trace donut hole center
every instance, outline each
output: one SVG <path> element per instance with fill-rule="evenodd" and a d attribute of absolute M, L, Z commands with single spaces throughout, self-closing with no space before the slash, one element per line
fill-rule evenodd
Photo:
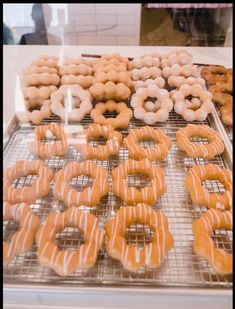
<path fill-rule="evenodd" d="M 106 118 L 115 118 L 120 114 L 115 111 L 112 112 L 106 112 L 102 115 Z"/>
<path fill-rule="evenodd" d="M 20 227 L 20 223 L 12 219 L 4 221 L 3 226 L 3 241 L 10 242 L 14 234 L 19 231 Z"/>
<path fill-rule="evenodd" d="M 205 145 L 209 143 L 210 141 L 205 136 L 199 135 L 192 135 L 194 136 L 190 136 L 190 142 L 199 143 Z"/>
<path fill-rule="evenodd" d="M 144 101 L 144 107 L 143 105 L 144 109 L 148 112 L 157 112 L 161 107 L 161 102 L 155 97 L 147 97 Z"/>
<path fill-rule="evenodd" d="M 217 192 L 218 193 L 222 193 L 226 191 L 226 189 L 223 183 L 222 184 L 219 180 L 215 179 L 211 180 L 206 179 L 206 180 L 202 182 L 202 185 L 210 192 L 208 193 L 213 193 Z"/>
<path fill-rule="evenodd" d="M 79 108 L 81 104 L 81 101 L 79 97 L 73 96 L 69 97 L 65 96 L 67 97 L 64 97 L 64 107 L 68 110 L 70 111 L 76 108 Z"/>
<path fill-rule="evenodd" d="M 158 142 L 148 137 L 143 137 L 142 139 L 138 141 L 138 144 L 143 148 L 154 148 L 156 145 L 157 143 Z"/>
<path fill-rule="evenodd" d="M 56 142 L 60 140 L 57 135 L 56 135 L 50 130 L 46 130 L 45 134 L 41 139 L 42 144 L 51 144 Z"/>
<path fill-rule="evenodd" d="M 30 187 L 31 186 L 33 181 L 37 181 L 36 180 L 38 176 L 39 175 L 35 174 L 32 173 L 26 176 L 22 176 L 20 177 L 15 179 L 12 183 L 12 185 L 16 188 Z"/>
<path fill-rule="evenodd" d="M 66 227 L 66 228 L 60 231 L 56 234 L 55 243 L 58 247 L 59 250 L 64 250 L 68 249 L 71 251 L 76 251 L 78 247 L 79 246 L 85 244 L 84 237 L 84 233 L 80 230 L 78 228 L 72 227 Z"/>
<path fill-rule="evenodd" d="M 232 231 L 223 229 L 214 229 L 211 234 L 211 239 L 212 239 L 214 243 L 216 248 L 224 250 L 228 253 L 232 254 L 233 249 L 232 246 Z"/>
<path fill-rule="evenodd" d="M 80 192 L 84 190 L 84 188 L 89 187 L 91 187 L 93 184 L 93 178 L 90 177 L 90 176 L 82 174 L 77 177 L 73 177 L 70 181 L 70 187 L 71 189 L 75 189 Z"/>
<path fill-rule="evenodd" d="M 103 136 L 99 135 L 101 136 L 94 137 L 90 137 L 89 139 L 89 143 L 94 147 L 97 147 L 99 145 L 105 145 L 108 139 Z"/>
<path fill-rule="evenodd" d="M 187 95 L 189 96 L 185 97 L 185 101 L 187 105 L 187 108 L 191 110 L 195 111 L 200 108 L 201 104 L 201 102 L 199 98 L 191 95 Z"/>
<path fill-rule="evenodd" d="M 140 189 L 150 185 L 151 180 L 149 176 L 147 175 L 142 174 L 138 173 L 133 173 L 135 174 L 131 174 L 126 177 L 126 182 L 129 188 L 130 187 L 135 187 L 136 189 Z"/>
<path fill-rule="evenodd" d="M 152 230 L 150 229 L 148 225 L 141 224 L 137 223 L 136 223 L 126 228 L 125 234 L 125 238 L 128 245 L 135 245 L 140 248 L 144 248 L 144 246 L 152 242 L 153 234 Z"/>

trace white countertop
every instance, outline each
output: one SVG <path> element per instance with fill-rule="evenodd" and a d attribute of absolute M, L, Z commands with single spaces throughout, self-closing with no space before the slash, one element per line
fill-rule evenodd
<path fill-rule="evenodd" d="M 15 95 L 17 80 L 21 75 L 23 69 L 39 56 L 42 55 L 58 56 L 62 55 L 70 57 L 77 57 L 81 55 L 81 53 L 92 54 L 98 54 L 118 52 L 125 56 L 134 57 L 153 52 L 159 52 L 161 55 L 173 49 L 180 49 L 186 47 L 142 46 L 62 46 L 28 46 L 14 45 L 10 46 L 6 45 L 3 48 L 3 125 L 4 129 L 14 113 L 16 100 Z M 222 47 L 187 47 L 186 49 L 191 52 L 195 63 L 212 64 L 225 65 L 223 66 L 232 68 L 232 48 Z"/>

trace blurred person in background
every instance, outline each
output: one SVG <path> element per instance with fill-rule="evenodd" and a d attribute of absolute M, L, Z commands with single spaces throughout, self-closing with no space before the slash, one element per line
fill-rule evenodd
<path fill-rule="evenodd" d="M 10 28 L 3 23 L 3 45 L 13 45 L 14 43 L 14 37 L 12 32 Z"/>
<path fill-rule="evenodd" d="M 31 15 L 33 22 L 34 20 L 35 28 L 35 32 L 22 35 L 19 44 L 26 45 L 24 44 L 33 45 L 61 45 L 61 39 L 56 36 L 47 32 L 47 27 L 48 29 L 52 20 L 52 9 L 50 5 L 49 4 L 35 3 L 32 7 L 32 11 Z"/>

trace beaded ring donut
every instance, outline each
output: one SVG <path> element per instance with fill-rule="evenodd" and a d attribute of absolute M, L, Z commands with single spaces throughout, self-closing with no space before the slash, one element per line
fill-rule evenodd
<path fill-rule="evenodd" d="M 104 60 L 112 61 L 113 60 L 117 60 L 119 62 L 126 64 L 127 67 L 129 63 L 129 59 L 126 57 L 122 56 L 118 53 L 114 53 L 112 54 L 103 54 L 100 59 L 101 61 Z"/>
<path fill-rule="evenodd" d="M 91 75 L 93 74 L 93 70 L 90 66 L 83 64 L 75 65 L 77 64 L 68 64 L 60 67 L 59 72 L 60 75 L 71 75 L 69 74 L 76 75 L 82 75 L 86 76 L 87 75 Z"/>
<path fill-rule="evenodd" d="M 190 53 L 186 50 L 181 50 L 177 51 L 174 50 L 169 53 L 161 57 L 161 68 L 168 67 L 170 67 L 176 64 L 180 65 L 181 66 L 190 64 L 191 66 L 193 63 L 193 58 L 191 53 Z"/>
<path fill-rule="evenodd" d="M 160 166 L 153 165 L 151 161 L 144 159 L 137 161 L 130 159 L 124 161 L 122 165 L 114 169 L 112 173 L 112 187 L 114 194 L 121 198 L 129 205 L 134 205 L 138 203 L 146 203 L 150 205 L 156 202 L 159 197 L 166 192 L 165 177 L 164 172 Z M 134 174 L 138 173 L 150 176 L 150 186 L 147 186 L 139 190 L 134 187 L 128 187 L 125 178 L 129 175 Z"/>
<path fill-rule="evenodd" d="M 13 220 L 19 222 L 20 226 L 19 231 L 15 232 L 10 241 L 10 242 L 3 241 L 3 262 L 4 266 L 8 265 L 14 257 L 18 255 L 18 254 L 27 253 L 30 249 L 33 244 L 35 235 L 40 225 L 40 222 L 37 216 L 34 215 L 32 211 L 28 205 L 23 203 L 19 204 L 15 204 L 13 205 L 9 203 L 4 202 L 3 207 L 3 221 Z"/>
<path fill-rule="evenodd" d="M 27 67 L 26 67 L 23 72 L 24 75 L 30 75 L 35 73 L 40 74 L 42 73 L 57 74 L 58 72 L 59 71 L 55 68 L 46 66 L 35 66 L 31 65 Z"/>
<path fill-rule="evenodd" d="M 151 207 L 145 204 L 139 204 L 135 207 L 129 206 L 119 208 L 117 216 L 109 220 L 106 225 L 106 231 L 108 238 L 106 249 L 108 253 L 111 257 L 120 261 L 125 269 L 131 272 L 137 272 L 142 267 L 147 267 L 151 269 L 158 268 L 163 262 L 168 251 L 171 250 L 174 244 L 174 239 L 168 228 L 168 221 L 166 216 L 160 211 L 155 212 Z M 135 245 L 128 245 L 125 236 L 126 228 L 135 223 L 144 224 L 148 225 L 153 233 L 152 242 L 143 246 L 143 248 L 139 248 Z"/>
<path fill-rule="evenodd" d="M 134 109 L 134 115 L 136 119 L 143 120 L 146 124 L 151 125 L 157 122 L 164 122 L 169 118 L 169 113 L 173 108 L 173 103 L 170 97 L 169 92 L 165 89 L 161 89 L 154 85 L 151 85 L 145 88 L 139 88 L 136 92 L 131 99 L 131 105 Z M 144 102 L 148 97 L 153 98 L 158 98 L 155 102 L 150 101 Z"/>
<path fill-rule="evenodd" d="M 77 85 L 63 85 L 56 91 L 51 95 L 51 103 L 52 101 L 51 108 L 52 112 L 57 115 L 64 121 L 67 114 L 68 120 L 75 121 L 81 121 L 84 117 L 86 114 L 90 112 L 92 108 L 91 97 L 90 93 L 82 88 L 81 86 Z M 73 109 L 72 111 L 68 110 L 63 106 L 62 101 L 68 99 L 69 99 L 69 93 L 71 94 L 70 98 L 72 102 L 72 97 L 76 97 L 76 101 L 80 101 L 79 104 L 80 104 L 78 108 Z"/>
<path fill-rule="evenodd" d="M 206 80 L 210 85 L 215 84 L 218 82 L 227 82 L 227 81 L 230 77 L 232 75 L 232 71 L 231 69 L 227 69 L 223 66 L 212 66 L 214 65 L 203 68 L 202 67 L 201 74 L 202 78 Z"/>
<path fill-rule="evenodd" d="M 191 65 L 189 64 L 181 66 L 177 64 L 172 65 L 174 66 L 168 67 L 168 66 L 163 68 L 162 72 L 162 76 L 166 79 L 170 77 L 171 76 L 175 76 L 196 77 L 198 73 L 198 70 L 196 66 L 195 65 Z"/>
<path fill-rule="evenodd" d="M 51 124 L 40 126 L 39 126 L 34 129 L 35 139 L 31 144 L 30 142 L 30 150 L 33 155 L 39 155 L 43 160 L 48 159 L 55 156 L 63 156 L 67 153 L 68 147 L 67 143 L 66 136 L 63 130 L 63 126 L 57 123 L 49 123 Z M 54 143 L 52 142 L 46 144 L 42 143 L 42 139 L 47 137 L 48 138 L 53 137 L 51 136 L 55 135 L 57 139 Z"/>
<path fill-rule="evenodd" d="M 197 125 L 189 124 L 184 128 L 180 128 L 176 133 L 176 141 L 178 148 L 186 152 L 188 156 L 195 158 L 200 157 L 210 160 L 214 158 L 217 155 L 223 153 L 224 149 L 224 145 L 219 133 L 219 132 L 215 131 L 206 125 Z M 197 142 L 191 142 L 189 138 L 198 137 L 203 138 L 208 140 L 208 144 L 203 145 Z"/>
<path fill-rule="evenodd" d="M 53 85 L 58 86 L 60 83 L 60 79 L 59 75 L 55 74 L 43 73 L 40 74 L 36 73 L 32 73 L 34 74 L 26 75 L 24 76 L 23 81 L 26 86 L 33 86 L 46 85 L 44 86 Z"/>
<path fill-rule="evenodd" d="M 145 88 L 149 86 L 150 85 L 155 85 L 159 88 L 163 88 L 165 84 L 165 80 L 161 77 L 158 77 L 154 79 L 148 79 L 144 81 L 140 80 L 136 81 L 134 81 L 134 86 L 135 90 L 138 90 L 140 88 Z"/>
<path fill-rule="evenodd" d="M 232 269 L 233 259 L 231 254 L 222 249 L 216 247 L 210 235 L 212 234 L 213 229 L 219 229 L 232 230 L 232 213 L 229 211 L 223 211 L 211 209 L 206 212 L 198 219 L 194 221 L 192 226 L 194 238 L 193 248 L 196 254 L 205 259 L 209 262 L 215 271 L 220 274 L 232 274 Z"/>
<path fill-rule="evenodd" d="M 89 88 L 92 84 L 93 76 L 89 75 L 86 76 L 82 75 L 78 75 L 78 76 L 70 74 L 71 75 L 63 75 L 61 78 L 61 85 L 79 85 L 83 88 L 85 89 Z"/>
<path fill-rule="evenodd" d="M 140 69 L 132 69 L 134 70 L 130 71 L 131 75 L 131 77 L 134 81 L 139 80 L 155 79 L 162 76 L 162 70 L 157 67 L 144 67 Z"/>
<path fill-rule="evenodd" d="M 232 126 L 233 124 L 233 106 L 231 102 L 228 102 L 219 109 L 220 115 L 221 113 L 221 118 L 224 124 L 228 126 Z"/>
<path fill-rule="evenodd" d="M 111 81 L 115 83 L 121 83 L 125 84 L 128 88 L 131 88 L 133 85 L 133 83 L 130 77 L 130 73 L 127 71 L 117 72 L 114 70 L 110 70 L 109 72 L 105 73 L 106 72 L 101 72 L 97 74 L 94 78 L 92 82 L 94 84 L 98 82 L 103 83 L 107 83 L 105 82 Z"/>
<path fill-rule="evenodd" d="M 191 86 L 195 84 L 198 84 L 202 86 L 203 87 L 205 87 L 205 80 L 201 78 L 188 77 L 186 78 L 183 76 L 170 76 L 167 81 L 168 85 L 171 87 L 176 88 L 180 88 L 183 84 L 187 84 Z"/>
<path fill-rule="evenodd" d="M 58 66 L 59 58 L 58 57 L 42 55 L 35 60 L 31 62 L 31 66 L 35 66 L 40 67 L 46 66 L 52 68 L 58 68 Z"/>
<path fill-rule="evenodd" d="M 190 122 L 195 120 L 200 121 L 204 121 L 207 117 L 208 113 L 211 113 L 213 108 L 213 104 L 211 100 L 211 93 L 203 89 L 200 85 L 197 84 L 192 86 L 188 85 L 182 85 L 178 91 L 173 91 L 171 97 L 171 98 L 174 103 L 174 109 L 176 113 L 181 115 L 185 120 Z M 190 96 L 194 98 L 190 101 L 186 98 Z"/>
<path fill-rule="evenodd" d="M 90 92 L 93 97 L 98 100 L 103 100 L 103 99 L 107 100 L 111 99 L 118 100 L 124 100 L 130 97 L 131 93 L 131 91 L 124 83 L 120 83 L 116 84 L 112 81 L 108 81 L 108 82 L 104 84 L 99 82 L 90 87 Z"/>
<path fill-rule="evenodd" d="M 51 107 L 50 109 L 51 104 L 51 100 L 35 101 L 34 101 L 29 100 L 25 101 L 25 109 L 24 111 L 18 110 L 16 110 L 16 115 L 20 121 L 20 122 L 25 123 L 32 121 L 34 124 L 38 124 L 42 122 L 45 119 L 50 117 L 51 115 Z M 40 110 L 33 110 L 31 113 L 30 109 L 36 106 L 40 106 Z"/>
<path fill-rule="evenodd" d="M 50 98 L 52 93 L 57 90 L 57 87 L 55 86 L 45 86 L 37 87 L 31 86 L 33 87 L 26 87 L 22 89 L 23 95 L 26 100 L 28 99 L 32 100 L 36 100 L 39 98 L 45 99 L 49 99 Z"/>
<path fill-rule="evenodd" d="M 205 205 L 209 208 L 225 209 L 229 209 L 232 205 L 232 178 L 230 170 L 226 169 L 221 169 L 218 165 L 214 164 L 207 164 L 209 165 L 202 166 L 198 165 L 194 166 L 190 169 L 188 174 L 185 179 L 185 188 L 189 191 L 193 203 L 201 206 Z M 209 193 L 207 188 L 203 187 L 202 182 L 207 180 L 219 180 L 223 184 L 225 188 L 225 192 L 221 193 Z"/>
<path fill-rule="evenodd" d="M 35 203 L 36 199 L 41 198 L 47 196 L 50 190 L 50 183 L 53 178 L 53 172 L 40 160 L 29 161 L 23 160 L 18 160 L 13 167 L 9 167 L 4 169 L 3 182 L 3 192 L 4 200 L 13 203 L 25 203 L 30 204 Z M 12 183 L 18 178 L 22 177 L 26 177 L 29 175 L 37 175 L 38 177 L 37 179 L 32 181 L 30 186 L 25 186 L 21 188 L 16 188 Z"/>
<path fill-rule="evenodd" d="M 166 136 L 162 130 L 156 130 L 148 126 L 144 126 L 144 127 L 136 129 L 130 129 L 128 136 L 124 140 L 123 145 L 128 149 L 129 157 L 136 160 L 147 159 L 151 161 L 160 160 L 165 159 L 172 144 L 171 140 Z M 156 142 L 155 148 L 143 148 L 137 143 L 141 140 L 152 140 Z"/>
<path fill-rule="evenodd" d="M 104 235 L 98 224 L 97 219 L 93 214 L 81 211 L 75 207 L 73 207 L 63 212 L 64 213 L 51 211 L 44 224 L 41 226 L 36 235 L 36 242 L 38 246 L 38 257 L 40 265 L 52 268 L 59 276 L 66 276 L 78 269 L 86 269 L 91 267 L 96 263 L 98 254 L 104 243 Z M 55 244 L 56 234 L 67 227 L 72 227 L 77 228 L 84 233 L 84 244 L 78 246 L 77 251 L 72 251 L 68 249 L 64 250 L 59 250 L 58 246 Z"/>
<path fill-rule="evenodd" d="M 102 168 L 96 164 L 89 160 L 80 163 L 75 161 L 67 164 L 65 168 L 58 171 L 55 175 L 55 181 L 54 194 L 56 198 L 64 202 L 65 206 L 67 207 L 84 205 L 92 207 L 98 203 L 102 197 L 108 193 L 109 189 L 108 177 L 108 173 L 106 169 Z M 71 189 L 69 184 L 72 178 L 80 176 L 81 175 L 85 175 L 93 177 L 93 183 L 92 187 L 87 187 L 81 192 L 79 192 L 75 189 Z"/>
<path fill-rule="evenodd" d="M 233 96 L 229 93 L 227 92 L 225 87 L 220 87 L 216 84 L 213 85 L 209 87 L 209 88 L 210 93 L 211 91 L 212 97 L 213 102 L 218 103 L 220 105 L 224 105 L 229 102 L 230 103 L 232 104 L 233 100 Z"/>
<path fill-rule="evenodd" d="M 112 100 L 109 100 L 105 103 L 100 102 L 96 104 L 94 109 L 91 111 L 90 115 L 95 124 L 96 123 L 97 123 L 101 125 L 111 125 L 114 129 L 119 128 L 127 128 L 132 117 L 133 113 L 131 109 L 127 107 L 127 105 L 123 102 L 116 103 L 116 102 Z M 115 112 L 118 114 L 116 118 L 109 117 L 111 118 L 105 118 L 104 115 L 105 111 L 111 113 Z"/>
<path fill-rule="evenodd" d="M 92 66 L 92 62 L 89 60 L 82 57 L 79 57 L 75 58 L 66 58 L 63 60 L 63 64 L 66 65 L 75 64 L 73 65 L 78 65 L 83 64 L 88 66 Z"/>
<path fill-rule="evenodd" d="M 94 76 L 102 72 L 107 73 L 111 70 L 115 70 L 117 72 L 127 72 L 127 69 L 125 64 L 123 63 L 118 63 L 120 62 L 115 63 L 111 63 L 107 62 L 103 63 L 104 62 L 97 64 L 96 65 L 92 67 L 96 69 L 95 70 Z"/>
<path fill-rule="evenodd" d="M 78 133 L 78 141 L 75 147 L 81 153 L 83 158 L 87 159 L 108 160 L 110 156 L 113 156 L 118 154 L 120 147 L 121 142 L 122 144 L 122 133 L 115 131 L 113 127 L 109 125 L 107 126 L 102 126 L 98 124 L 91 124 L 85 131 L 85 135 L 83 139 L 81 139 L 81 135 Z M 101 136 L 107 140 L 106 145 L 99 145 L 98 144 L 96 148 L 87 142 L 92 138 L 100 137 Z"/>
<path fill-rule="evenodd" d="M 156 53 L 148 55 L 142 55 L 141 57 L 137 57 L 132 60 L 129 65 L 129 70 L 137 69 L 141 69 L 143 67 L 151 67 L 156 66 L 154 67 L 159 67 L 160 63 L 160 55 Z"/>

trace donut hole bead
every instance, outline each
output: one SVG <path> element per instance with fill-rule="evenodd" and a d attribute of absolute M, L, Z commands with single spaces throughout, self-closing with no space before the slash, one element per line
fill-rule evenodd
<path fill-rule="evenodd" d="M 57 233 L 55 236 L 55 244 L 58 248 L 60 250 L 65 250 L 69 249 L 69 251 L 76 251 L 78 246 L 84 245 L 85 243 L 84 234 L 82 230 L 78 228 L 74 227 L 67 227 L 63 229 L 57 232 Z"/>
<path fill-rule="evenodd" d="M 137 190 L 145 187 L 150 186 L 151 180 L 148 174 L 147 173 L 143 173 L 133 172 L 134 173 L 130 173 L 125 179 L 126 183 L 128 187 L 135 187 Z"/>
<path fill-rule="evenodd" d="M 134 245 L 138 248 L 144 248 L 144 246 L 151 243 L 153 238 L 154 231 L 146 224 L 139 224 L 136 222 L 133 223 L 135 224 L 130 224 L 132 225 L 126 227 L 125 234 L 124 238 L 125 238 L 127 245 Z"/>

